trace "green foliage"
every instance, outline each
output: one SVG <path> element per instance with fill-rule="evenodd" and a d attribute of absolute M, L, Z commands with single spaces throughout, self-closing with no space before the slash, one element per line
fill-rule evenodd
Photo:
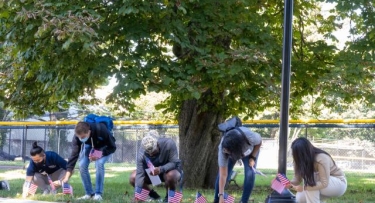
<path fill-rule="evenodd" d="M 86 104 L 95 102 L 94 89 L 107 81 L 108 76 L 114 76 L 118 83 L 113 92 L 106 100 L 117 109 L 136 110 L 133 100 L 149 92 L 168 92 L 170 95 L 165 102 L 159 104 L 156 108 L 177 115 L 184 101 L 197 100 L 199 105 L 199 111 L 218 112 L 223 115 L 244 114 L 244 119 L 248 119 L 270 107 L 279 107 L 280 91 L 282 44 L 283 3 L 279 1 L 231 0 L 221 2 L 209 0 L 195 1 L 139 1 L 135 0 L 121 1 L 75 1 L 74 4 L 55 0 L 27 1 L 11 0 L 0 4 L 0 74 L 0 95 L 6 108 L 11 107 L 20 116 L 24 117 L 28 114 L 40 114 L 47 110 L 56 112 L 57 106 L 67 106 L 71 101 Z M 296 0 L 294 7 L 292 69 L 291 82 L 291 115 L 295 118 L 304 113 L 301 107 L 306 96 L 319 96 L 312 103 L 314 115 L 320 113 L 320 106 L 334 107 L 338 99 L 348 104 L 358 99 L 371 105 L 375 99 L 372 90 L 374 86 L 373 51 L 373 15 L 369 5 L 362 5 L 356 1 L 337 5 L 327 17 L 321 14 L 318 2 L 312 1 Z M 337 41 L 332 32 L 341 27 L 340 20 L 349 18 L 354 21 L 357 29 L 351 30 L 355 40 L 348 42 L 344 50 L 339 50 L 335 44 L 329 44 L 326 39 Z M 361 13 L 355 12 L 359 8 Z"/>

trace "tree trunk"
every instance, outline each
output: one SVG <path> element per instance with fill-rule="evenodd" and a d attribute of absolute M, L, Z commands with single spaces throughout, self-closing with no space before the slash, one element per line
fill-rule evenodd
<path fill-rule="evenodd" d="M 179 155 L 182 162 L 184 173 L 184 187 L 193 188 L 210 188 L 214 187 L 214 183 L 218 172 L 217 155 L 218 152 L 217 147 L 219 143 L 221 134 L 218 130 L 217 126 L 222 120 L 220 113 L 206 112 L 199 112 L 199 106 L 197 100 L 189 100 L 183 102 L 178 120 L 179 126 L 180 147 L 180 151 Z"/>

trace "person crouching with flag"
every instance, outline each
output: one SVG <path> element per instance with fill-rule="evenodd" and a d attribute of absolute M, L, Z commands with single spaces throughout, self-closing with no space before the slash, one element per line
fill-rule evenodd
<path fill-rule="evenodd" d="M 216 180 L 215 187 L 214 203 L 226 203 L 224 189 L 226 184 L 230 178 L 230 175 L 236 162 L 241 159 L 243 163 L 245 173 L 244 174 L 244 182 L 242 195 L 240 203 L 247 203 L 249 199 L 254 186 L 256 172 L 252 169 L 255 168 L 258 155 L 262 142 L 261 136 L 257 133 L 253 132 L 247 128 L 242 126 L 241 120 L 237 117 L 234 117 L 223 123 L 219 124 L 218 128 L 223 134 L 218 149 L 218 157 L 219 173 Z"/>
<path fill-rule="evenodd" d="M 312 145 L 312 144 L 307 138 L 299 137 L 293 141 L 291 146 L 294 165 L 294 177 L 286 187 L 296 191 L 296 201 L 302 203 L 311 203 L 322 202 L 329 198 L 342 196 L 347 191 L 347 180 L 344 173 L 336 164 L 330 154 L 323 150 Z"/>
<path fill-rule="evenodd" d="M 178 157 L 178 153 L 176 143 L 172 139 L 168 138 L 157 138 L 158 134 L 156 130 L 151 130 L 142 140 L 141 144 L 142 146 L 138 154 L 137 161 L 137 168 L 130 176 L 129 180 L 130 184 L 138 190 L 141 188 L 148 191 L 148 196 L 152 199 L 157 200 L 161 200 L 160 195 L 155 191 L 150 188 L 151 181 L 146 173 L 146 169 L 150 169 L 151 175 L 155 175 L 159 176 L 161 181 L 165 183 L 166 195 L 163 201 L 168 203 L 168 189 L 175 191 L 179 180 L 180 180 L 182 172 L 181 167 L 181 162 Z M 137 197 L 136 200 L 137 203 Z"/>
<path fill-rule="evenodd" d="M 28 187 L 32 184 L 39 188 L 43 191 L 43 195 L 50 194 L 54 194 L 56 189 L 61 186 L 60 181 L 65 175 L 67 162 L 60 156 L 56 153 L 52 151 L 44 151 L 44 149 L 37 145 L 37 142 L 34 142 L 30 151 L 31 160 L 28 167 L 26 171 L 26 177 L 24 187 Z M 27 197 L 28 193 L 28 188 L 23 188 L 23 197 Z"/>

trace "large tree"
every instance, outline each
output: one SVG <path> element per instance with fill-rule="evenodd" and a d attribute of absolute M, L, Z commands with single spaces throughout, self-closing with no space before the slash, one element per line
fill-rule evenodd
<path fill-rule="evenodd" d="M 283 2 L 274 0 L 229 0 L 225 1 L 201 0 L 180 1 L 98 0 L 85 1 L 31 0 L 9 0 L 0 2 L 0 75 L 0 95 L 6 107 L 11 108 L 20 115 L 41 113 L 47 110 L 53 111 L 59 107 L 67 106 L 70 102 L 95 103 L 94 90 L 111 76 L 115 77 L 118 83 L 106 102 L 131 110 L 134 106 L 132 100 L 148 92 L 167 92 L 171 95 L 158 108 L 175 114 L 179 124 L 180 146 L 180 156 L 184 165 L 186 186 L 211 187 L 217 171 L 217 147 L 220 136 L 216 126 L 230 115 L 245 114 L 244 120 L 252 117 L 267 107 L 279 107 L 282 51 Z M 331 33 L 341 25 L 336 22 L 340 7 L 326 18 L 319 13 L 318 3 L 313 1 L 295 0 L 294 20 L 291 98 L 291 111 L 293 116 L 297 116 L 304 97 L 312 95 L 318 97 L 313 104 L 332 106 L 338 98 L 350 103 L 354 99 L 374 100 L 370 84 L 374 74 L 372 58 L 364 57 L 373 53 L 364 47 L 353 48 L 361 41 L 356 41 L 341 52 L 321 38 L 313 38 L 321 35 L 327 39 L 336 40 Z M 374 30 L 370 26 L 368 30 L 362 29 L 360 33 L 369 33 Z M 365 58 L 367 63 L 358 63 Z M 356 18 L 358 23 L 363 22 L 360 18 Z M 349 8 L 355 11 L 354 6 Z"/>

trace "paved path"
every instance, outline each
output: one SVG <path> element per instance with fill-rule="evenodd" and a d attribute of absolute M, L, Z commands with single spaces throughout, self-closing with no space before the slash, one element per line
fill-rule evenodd
<path fill-rule="evenodd" d="M 0 198 L 0 203 L 56 203 L 58 202 L 54 202 L 38 201 L 30 200 L 16 199 Z"/>

